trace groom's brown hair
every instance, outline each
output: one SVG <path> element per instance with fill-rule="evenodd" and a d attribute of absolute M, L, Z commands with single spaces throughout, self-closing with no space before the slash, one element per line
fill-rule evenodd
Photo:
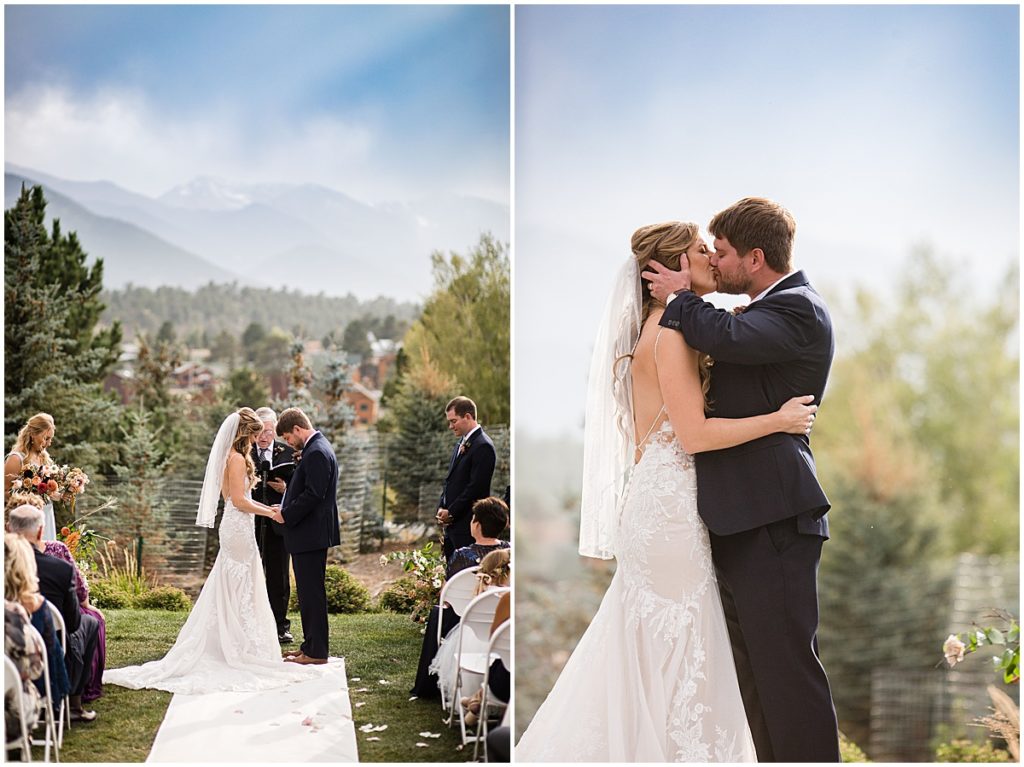
<path fill-rule="evenodd" d="M 308 429 L 312 429 L 311 423 L 306 415 L 301 409 L 292 407 L 285 410 L 281 415 L 277 423 L 276 431 L 278 436 L 281 436 L 292 431 L 297 427 Z"/>
<path fill-rule="evenodd" d="M 759 248 L 764 252 L 766 262 L 776 273 L 785 274 L 792 270 L 792 248 L 796 226 L 795 220 L 788 210 L 779 204 L 765 198 L 747 197 L 713 216 L 708 228 L 713 236 L 726 238 L 742 257 L 752 249 Z"/>

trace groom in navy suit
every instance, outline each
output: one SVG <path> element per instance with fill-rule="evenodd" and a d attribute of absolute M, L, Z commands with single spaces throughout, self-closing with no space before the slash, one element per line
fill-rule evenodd
<path fill-rule="evenodd" d="M 808 429 L 806 435 L 774 434 L 732 448 L 696 454 L 698 510 L 707 527 L 744 703 L 759 761 L 840 762 L 836 717 L 827 677 L 817 655 L 817 571 L 823 542 L 829 537 L 826 513 L 831 506 L 817 480 Z M 713 307 L 690 291 L 689 267 L 684 257 L 679 273 L 653 262 L 643 276 L 655 298 L 668 304 L 659 324 L 682 332 L 689 345 L 714 359 L 708 396 L 716 417 L 737 418 L 773 412 L 792 396 L 812 394 L 819 405 L 834 354 L 833 333 L 828 308 L 801 271 L 793 271 L 791 254 L 796 222 L 785 208 L 764 198 L 745 198 L 715 216 L 709 224 L 716 248 L 710 259 L 720 293 L 752 295 L 753 301 L 737 315 Z"/>
<path fill-rule="evenodd" d="M 286 653 L 286 660 L 302 664 L 325 664 L 328 658 L 328 626 L 325 578 L 327 548 L 341 544 L 337 503 L 338 465 L 333 449 L 324 436 L 313 428 L 307 416 L 299 408 L 289 408 L 282 413 L 277 424 L 277 434 L 295 450 L 300 459 L 293 475 L 288 483 L 281 507 L 273 519 L 284 524 L 284 542 L 292 561 L 304 638 L 300 650 Z"/>

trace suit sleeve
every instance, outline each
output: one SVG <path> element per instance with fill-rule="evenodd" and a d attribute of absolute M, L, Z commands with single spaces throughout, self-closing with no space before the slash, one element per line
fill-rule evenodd
<path fill-rule="evenodd" d="M 331 468 L 327 457 L 323 452 L 315 451 L 303 457 L 302 464 L 305 468 L 303 478 L 304 482 L 302 491 L 288 501 L 288 505 L 281 510 L 287 527 L 295 527 L 312 511 L 325 500 L 330 489 Z"/>
<path fill-rule="evenodd" d="M 471 514 L 472 503 L 479 499 L 485 497 L 489 494 L 491 481 L 496 463 L 496 451 L 489 443 L 483 442 L 474 456 L 470 471 L 469 481 L 458 497 L 453 501 L 449 502 L 448 510 L 453 520 L 458 520 Z"/>
<path fill-rule="evenodd" d="M 755 365 L 785 362 L 800 358 L 817 334 L 819 322 L 814 306 L 807 298 L 794 293 L 768 297 L 759 301 L 757 307 L 736 315 L 713 306 L 692 293 L 687 292 L 680 295 L 668 305 L 660 321 L 661 326 L 681 331 L 688 345 L 711 356 L 715 360 L 736 364 Z"/>
<path fill-rule="evenodd" d="M 69 577 L 67 587 L 60 610 L 64 619 L 68 633 L 72 633 L 78 629 L 81 622 L 81 610 L 79 604 L 75 586 L 75 581 L 72 570 Z"/>

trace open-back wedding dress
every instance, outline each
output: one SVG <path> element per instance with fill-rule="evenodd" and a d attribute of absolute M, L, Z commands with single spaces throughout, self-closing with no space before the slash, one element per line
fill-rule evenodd
<path fill-rule="evenodd" d="M 307 680 L 315 674 L 307 667 L 283 662 L 254 531 L 255 515 L 240 511 L 227 499 L 219 531 L 220 550 L 203 588 L 175 642 L 164 658 L 137 666 L 106 670 L 102 681 L 135 689 L 154 688 L 176 693 L 193 694 L 216 691 L 254 691 Z M 228 454 L 238 425 L 239 415 L 231 414 L 222 425 L 212 450 L 200 502 L 197 524 L 212 527 Z"/>
<path fill-rule="evenodd" d="M 696 474 L 693 459 L 683 451 L 667 418 L 658 417 L 641 441 L 642 457 L 631 467 L 635 447 L 631 436 L 621 441 L 619 434 L 634 435 L 630 383 L 613 393 L 608 374 L 622 354 L 632 352 L 640 333 L 635 258 L 622 272 L 594 353 L 588 402 L 580 552 L 585 555 L 617 559 L 618 568 L 596 614 L 516 748 L 517 762 L 656 762 L 757 761 L 739 689 L 728 632 L 716 580 L 707 530 L 698 514 Z"/>

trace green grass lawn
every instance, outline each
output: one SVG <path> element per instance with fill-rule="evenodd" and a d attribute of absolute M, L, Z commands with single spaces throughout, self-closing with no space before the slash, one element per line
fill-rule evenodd
<path fill-rule="evenodd" d="M 353 709 L 360 762 L 451 762 L 472 760 L 472 744 L 460 752 L 458 728 L 446 728 L 438 701 L 409 701 L 422 639 L 418 626 L 402 614 L 330 615 L 330 655 L 345 657 Z M 76 723 L 66 735 L 60 755 L 61 762 L 141 762 L 146 759 L 172 694 L 153 690 L 130 690 L 114 685 L 105 685 L 103 697 L 91 704 L 99 716 L 93 723 Z M 107 610 L 107 666 L 112 668 L 141 663 L 162 657 L 172 644 L 188 613 L 136 610 Z M 357 731 L 365 723 L 389 725 L 385 731 L 367 734 Z M 296 614 L 291 619 L 297 642 L 301 642 L 301 624 Z M 420 737 L 419 732 L 441 733 L 440 739 Z M 42 760 L 42 748 L 35 748 L 32 759 Z M 428 743 L 427 747 L 416 747 L 417 742 Z M 377 737 L 381 740 L 368 742 L 367 737 Z"/>

